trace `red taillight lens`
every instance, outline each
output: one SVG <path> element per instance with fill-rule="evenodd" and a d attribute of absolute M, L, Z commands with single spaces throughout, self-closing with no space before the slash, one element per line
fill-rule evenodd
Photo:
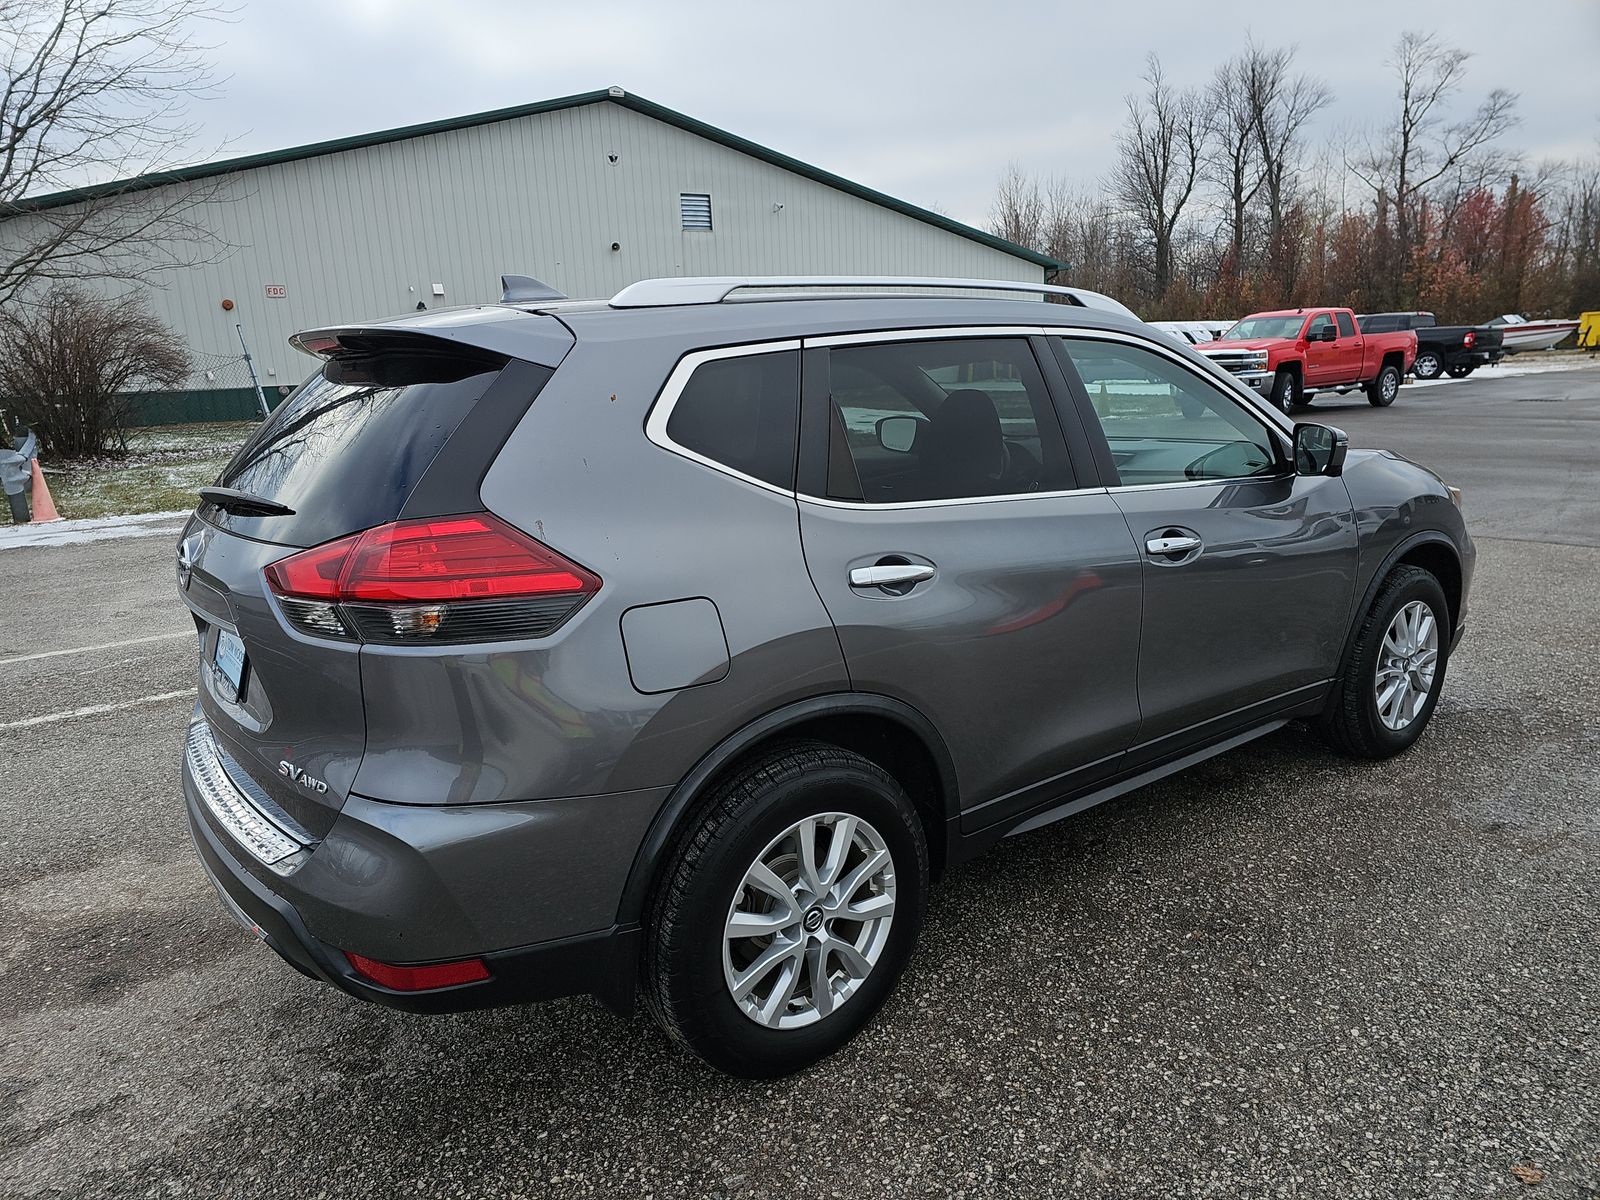
<path fill-rule="evenodd" d="M 1463 342 L 1464 347 L 1470 348 L 1475 344 L 1476 336 L 1474 331 L 1469 331 L 1464 335 Z"/>
<path fill-rule="evenodd" d="M 268 566 L 265 571 L 269 583 L 277 593 L 298 598 L 333 601 L 340 599 L 340 578 L 349 556 L 362 535 L 355 534 L 303 551 Z"/>
<path fill-rule="evenodd" d="M 600 578 L 489 513 L 398 521 L 301 551 L 265 568 L 268 585 L 285 601 L 285 614 L 305 631 L 336 636 L 340 627 L 378 641 L 427 637 L 444 640 L 542 635 L 600 588 Z"/>
<path fill-rule="evenodd" d="M 411 992 L 437 989 L 486 980 L 492 976 L 483 960 L 476 958 L 417 966 L 394 965 L 371 959 L 352 952 L 346 952 L 346 957 L 359 976 L 392 990 Z"/>
<path fill-rule="evenodd" d="M 492 516 L 485 514 L 399 522 L 371 530 L 361 536 L 340 578 L 341 599 L 382 602 L 418 602 L 493 599 L 593 592 L 600 584 L 593 575 Z"/>

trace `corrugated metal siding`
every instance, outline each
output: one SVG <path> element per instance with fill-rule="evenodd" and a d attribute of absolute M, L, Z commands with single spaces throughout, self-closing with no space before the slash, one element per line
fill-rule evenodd
<path fill-rule="evenodd" d="M 496 300 L 502 271 L 534 275 L 574 297 L 608 296 L 629 283 L 652 276 L 747 274 L 908 274 L 1041 280 L 1038 266 L 608 102 L 243 171 L 225 178 L 201 217 L 232 248 L 220 260 L 163 276 L 149 294 L 154 308 L 201 354 L 228 354 L 238 347 L 233 322 L 242 321 L 266 388 L 289 386 L 308 373 L 312 363 L 286 345 L 298 329 L 429 308 Z M 683 230 L 680 195 L 709 194 L 715 219 L 711 232 Z M 282 299 L 266 298 L 269 283 L 287 288 Z M 223 297 L 236 302 L 232 313 L 220 309 Z"/>

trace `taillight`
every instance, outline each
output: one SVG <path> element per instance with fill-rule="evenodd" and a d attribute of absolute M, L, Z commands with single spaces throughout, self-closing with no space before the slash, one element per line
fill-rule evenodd
<path fill-rule="evenodd" d="M 268 566 L 264 573 L 288 620 L 306 633 L 374 642 L 427 641 L 457 642 L 535 637 L 551 632 L 600 588 L 600 578 L 490 514 L 480 513 L 394 522 L 299 552 Z"/>
<path fill-rule="evenodd" d="M 1470 348 L 1475 345 L 1476 338 L 1475 331 L 1468 330 L 1465 334 L 1463 340 L 1463 344 L 1465 348 Z"/>

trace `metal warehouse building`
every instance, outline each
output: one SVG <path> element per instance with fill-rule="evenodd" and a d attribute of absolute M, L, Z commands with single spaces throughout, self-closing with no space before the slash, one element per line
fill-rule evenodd
<path fill-rule="evenodd" d="M 636 96 L 614 89 L 214 163 L 104 186 L 109 190 L 205 188 L 205 198 L 187 216 L 221 243 L 214 261 L 153 276 L 150 303 L 196 354 L 195 396 L 165 415 L 214 418 L 250 415 L 255 402 L 238 373 L 206 375 L 207 367 L 238 356 L 237 322 L 242 325 L 269 396 L 301 380 L 311 363 L 286 344 L 291 333 L 317 325 L 497 299 L 502 272 L 530 273 L 572 297 L 606 296 L 643 277 L 687 275 L 762 274 L 930 275 L 1040 281 L 1058 263 L 938 214 L 898 200 Z M 28 205 L 35 210 L 83 203 L 87 190 L 39 198 Z"/>

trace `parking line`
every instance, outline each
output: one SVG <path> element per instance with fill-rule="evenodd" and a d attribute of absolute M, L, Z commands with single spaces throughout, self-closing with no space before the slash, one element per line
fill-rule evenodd
<path fill-rule="evenodd" d="M 98 715 L 141 705 L 187 696 L 192 697 L 195 693 L 193 688 L 149 695 L 125 701 L 84 707 L 71 710 L 67 710 L 0 724 L 0 731 L 31 727 L 76 717 Z"/>
<path fill-rule="evenodd" d="M 123 647 L 195 636 L 193 629 L 166 634 L 156 635 L 90 646 L 33 653 L 0 659 L 0 666 L 55 657 L 106 650 L 118 649 Z"/>

